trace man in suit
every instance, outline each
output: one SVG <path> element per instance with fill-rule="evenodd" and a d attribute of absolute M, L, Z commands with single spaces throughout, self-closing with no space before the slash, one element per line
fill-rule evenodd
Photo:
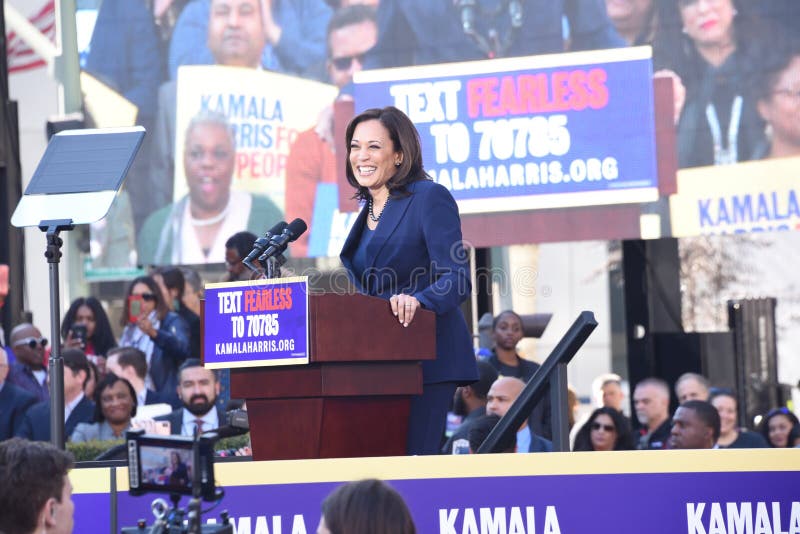
<path fill-rule="evenodd" d="M 6 352 L 0 349 L 0 441 L 6 440 L 12 436 L 21 423 L 26 410 L 37 401 L 34 395 L 5 381 L 9 371 L 8 358 Z"/>
<path fill-rule="evenodd" d="M 167 402 L 160 397 L 157 393 L 149 389 L 145 386 L 145 382 L 147 374 L 147 364 L 145 354 L 140 350 L 134 347 L 117 347 L 108 352 L 106 363 L 106 369 L 119 377 L 124 378 L 130 382 L 136 392 L 137 402 L 137 406 Z"/>
<path fill-rule="evenodd" d="M 188 359 L 180 366 L 177 391 L 183 406 L 169 414 L 157 417 L 156 421 L 169 421 L 171 425 L 171 435 L 193 436 L 196 427 L 199 433 L 217 429 L 224 421 L 224 414 L 215 403 L 221 389 L 215 371 L 203 367 L 199 359 Z"/>
<path fill-rule="evenodd" d="M 64 362 L 64 397 L 65 417 L 64 435 L 68 440 L 78 423 L 92 421 L 94 416 L 95 404 L 84 395 L 84 389 L 89 376 L 89 363 L 84 353 L 79 349 L 66 349 L 62 354 Z M 33 405 L 27 412 L 15 436 L 37 441 L 47 441 L 51 440 L 50 427 L 50 421 L 51 413 L 49 400 Z"/>
<path fill-rule="evenodd" d="M 44 351 L 47 341 L 42 335 L 40 330 L 35 326 L 29 323 L 22 323 L 13 328 L 10 335 L 10 345 L 16 361 L 11 363 L 9 370 L 8 382 L 33 394 L 39 402 L 49 400 L 49 392 L 47 382 L 47 371 L 44 366 Z"/>

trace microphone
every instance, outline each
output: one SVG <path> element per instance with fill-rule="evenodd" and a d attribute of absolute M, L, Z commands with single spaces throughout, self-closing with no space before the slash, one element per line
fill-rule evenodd
<path fill-rule="evenodd" d="M 280 221 L 265 233 L 264 237 L 258 238 L 254 243 L 254 247 L 245 259 L 243 259 L 243 264 L 247 266 L 252 271 L 258 271 L 258 269 L 252 265 L 252 261 L 259 257 L 270 244 L 271 240 L 275 237 L 280 235 L 287 228 L 288 224 L 284 221 Z"/>
<path fill-rule="evenodd" d="M 281 253 L 286 249 L 289 243 L 294 241 L 307 230 L 307 223 L 301 219 L 297 218 L 290 223 L 283 230 L 281 234 L 272 238 L 270 245 L 259 258 L 259 261 L 263 261 L 268 258 Z"/>

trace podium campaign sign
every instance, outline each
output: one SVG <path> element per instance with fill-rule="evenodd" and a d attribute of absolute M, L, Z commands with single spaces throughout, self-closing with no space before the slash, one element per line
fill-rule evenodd
<path fill-rule="evenodd" d="M 309 306 L 307 277 L 273 279 L 211 284 L 206 285 L 204 312 L 204 365 L 211 369 L 302 364 L 309 363 Z"/>

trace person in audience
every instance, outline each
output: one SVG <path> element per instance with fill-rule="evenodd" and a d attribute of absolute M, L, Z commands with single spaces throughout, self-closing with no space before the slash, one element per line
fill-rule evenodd
<path fill-rule="evenodd" d="M 611 407 L 601 407 L 593 411 L 588 420 L 580 429 L 576 436 L 573 451 L 599 451 L 622 450 L 634 450 L 633 439 L 628 421 L 621 412 Z"/>
<path fill-rule="evenodd" d="M 7 534 L 35 534 L 42 532 L 53 534 L 72 534 L 74 519 L 74 503 L 72 499 L 72 486 L 68 475 L 74 463 L 72 455 L 47 443 L 31 442 L 17 438 L 0 443 L 0 518 L 0 532 Z"/>
<path fill-rule="evenodd" d="M 595 382 L 599 384 L 599 401 L 600 406 L 613 408 L 618 411 L 624 412 L 625 392 L 623 388 L 622 378 L 618 375 L 613 373 L 602 375 L 595 379 Z"/>
<path fill-rule="evenodd" d="M 563 52 L 567 44 L 571 50 L 583 50 L 624 46 L 625 42 L 616 32 L 609 21 L 604 0 L 581 0 L 573 2 L 558 0 L 523 0 L 517 3 L 519 11 L 483 7 L 483 3 L 431 2 L 424 0 L 381 0 L 378 7 L 379 32 L 377 45 L 366 55 L 365 69 L 381 68 L 475 60 L 499 57 L 510 57 Z M 471 30 L 468 34 L 464 28 L 464 19 L 472 19 Z M 564 35 L 564 18 L 569 26 L 569 36 Z"/>
<path fill-rule="evenodd" d="M 377 479 L 368 479 L 341 485 L 325 498 L 322 504 L 322 513 L 316 534 L 416 534 L 416 529 L 411 514 L 401 495 L 389 485 Z"/>
<path fill-rule="evenodd" d="M 763 75 L 754 78 L 753 83 L 758 112 L 767 125 L 767 136 L 762 146 L 757 147 L 754 158 L 776 158 L 800 156 L 800 39 L 796 37 L 778 42 L 765 59 Z"/>
<path fill-rule="evenodd" d="M 688 400 L 679 406 L 672 418 L 672 425 L 669 443 L 669 449 L 707 449 L 714 448 L 720 433 L 720 418 L 718 412 L 709 402 L 700 400 Z"/>
<path fill-rule="evenodd" d="M 608 16 L 618 34 L 630 45 L 635 46 L 651 44 L 655 30 L 657 8 L 655 0 L 605 0 Z"/>
<path fill-rule="evenodd" d="M 264 0 L 260 2 L 251 0 L 195 0 L 185 7 L 175 26 L 169 52 L 169 75 L 175 80 L 178 67 L 182 65 L 203 64 L 212 64 L 216 58 L 211 35 L 215 25 L 226 25 L 229 32 L 244 31 L 247 26 L 257 27 L 262 36 L 261 47 L 255 50 L 258 54 L 257 66 L 274 71 L 297 75 L 305 75 L 309 68 L 325 59 L 325 28 L 331 16 L 331 8 L 322 0 Z"/>
<path fill-rule="evenodd" d="M 252 250 L 257 237 L 253 232 L 245 231 L 236 233 L 229 237 L 225 244 L 225 265 L 227 273 L 223 281 L 228 282 L 249 280 L 252 273 L 242 262 Z"/>
<path fill-rule="evenodd" d="M 262 231 L 282 218 L 282 212 L 268 197 L 243 191 L 232 190 L 236 148 L 233 130 L 223 114 L 213 111 L 201 111 L 191 121 L 187 129 L 183 160 L 189 193 L 179 200 L 158 210 L 149 216 L 139 237 L 139 252 L 141 261 L 146 264 L 197 264 L 217 262 L 224 258 L 226 237 L 240 230 Z"/>
<path fill-rule="evenodd" d="M 336 183 L 337 178 L 333 126 L 334 117 L 333 105 L 324 110 L 315 126 L 298 134 L 290 149 L 286 165 L 286 213 L 304 220 L 308 223 L 310 230 L 299 237 L 293 245 L 292 254 L 298 257 L 307 256 L 310 235 L 313 231 L 312 218 L 318 183 Z M 374 7 L 355 5 L 336 10 L 328 25 L 327 34 L 327 55 L 326 70 L 329 81 L 341 89 L 352 83 L 354 73 L 361 70 L 365 52 L 375 44 L 377 37 L 377 26 Z M 352 99 L 352 95 L 340 94 L 338 99 Z"/>
<path fill-rule="evenodd" d="M 105 356 L 110 349 L 116 346 L 116 340 L 108 316 L 99 300 L 94 297 L 79 297 L 72 302 L 62 321 L 61 328 L 61 335 L 64 340 L 64 346 L 68 348 L 79 348 L 88 356 Z M 72 328 L 76 325 L 86 326 L 86 336 L 85 340 L 76 336 Z"/>
<path fill-rule="evenodd" d="M 158 394 L 151 389 L 147 388 L 145 384 L 147 376 L 147 363 L 145 355 L 142 351 L 134 347 L 118 347 L 110 351 L 107 360 L 107 368 L 108 372 L 126 380 L 131 384 L 135 392 L 136 402 L 137 406 L 141 406 L 160 403 L 164 402 Z"/>
<path fill-rule="evenodd" d="M 697 373 L 688 372 L 681 375 L 677 380 L 674 387 L 676 396 L 680 405 L 689 400 L 701 400 L 706 401 L 709 397 L 710 384 L 707 378 Z"/>
<path fill-rule="evenodd" d="M 36 397 L 31 393 L 7 382 L 6 379 L 9 371 L 8 356 L 5 351 L 0 350 L 0 442 L 13 436 L 21 424 L 25 413 L 28 408 L 36 403 Z"/>
<path fill-rule="evenodd" d="M 44 364 L 45 358 L 45 348 L 48 342 L 37 327 L 29 323 L 22 323 L 13 328 L 9 336 L 9 342 L 15 361 L 11 362 L 7 382 L 33 394 L 38 401 L 45 401 L 49 399 L 49 391 L 47 381 L 47 371 Z"/>
<path fill-rule="evenodd" d="M 518 378 L 501 376 L 492 385 L 487 395 L 486 413 L 503 417 L 525 387 L 525 383 Z M 536 434 L 525 421 L 517 431 L 516 436 L 517 452 L 521 453 L 530 452 L 552 452 L 552 443 Z"/>
<path fill-rule="evenodd" d="M 175 313 L 168 310 L 157 284 L 151 276 L 141 276 L 132 281 L 127 291 L 128 309 L 121 319 L 123 330 L 119 346 L 124 347 L 135 347 L 145 354 L 149 371 L 146 385 L 153 388 L 166 402 L 175 402 L 178 369 L 185 359 L 190 356 L 189 329 L 185 321 Z M 132 299 L 140 299 L 140 314 L 131 315 Z"/>
<path fill-rule="evenodd" d="M 796 438 L 800 432 L 800 422 L 795 414 L 786 407 L 781 407 L 769 411 L 763 418 L 760 423 L 759 428 L 760 433 L 765 439 L 770 447 L 777 448 L 795 447 Z M 789 439 L 793 435 L 795 439 Z"/>
<path fill-rule="evenodd" d="M 89 371 L 85 386 L 84 387 L 84 394 L 90 399 L 94 398 L 94 393 L 99 380 L 106 374 L 100 371 L 95 363 L 87 356 Z"/>
<path fill-rule="evenodd" d="M 197 271 L 182 265 L 181 270 L 184 276 L 185 281 L 183 301 L 187 308 L 199 316 L 201 307 L 201 300 L 204 288 L 203 281 Z"/>
<path fill-rule="evenodd" d="M 186 323 L 189 327 L 190 355 L 199 357 L 200 353 L 201 322 L 200 317 L 183 304 L 183 297 L 185 285 L 183 274 L 179 267 L 173 266 L 162 266 L 154 270 L 151 275 L 158 285 L 166 304 L 170 311 L 177 313 Z"/>
<path fill-rule="evenodd" d="M 79 423 L 71 435 L 71 442 L 101 441 L 123 439 L 125 431 L 131 427 L 131 420 L 136 414 L 137 402 L 136 393 L 129 381 L 109 372 L 98 384 L 94 398 L 95 408 L 93 423 Z"/>
<path fill-rule="evenodd" d="M 466 386 L 461 386 L 456 389 L 453 405 L 453 413 L 463 417 L 462 423 L 454 432 L 442 448 L 443 454 L 451 454 L 454 441 L 467 438 L 470 427 L 474 421 L 486 414 L 487 395 L 491 386 L 498 378 L 497 371 L 486 361 L 477 361 L 479 377 L 478 381 Z"/>
<path fill-rule="evenodd" d="M 738 426 L 737 398 L 733 391 L 724 389 L 713 389 L 708 401 L 717 409 L 720 419 L 720 435 L 717 441 L 717 448 L 764 448 L 769 446 L 761 435 Z"/>
<path fill-rule="evenodd" d="M 501 419 L 498 415 L 492 414 L 488 414 L 480 417 L 476 419 L 469 429 L 467 438 L 469 442 L 470 453 L 475 454 L 497 424 Z M 503 453 L 513 453 L 517 452 L 516 434 L 509 433 L 502 437 L 497 446 L 498 452 Z"/>
<path fill-rule="evenodd" d="M 638 421 L 642 426 L 639 432 L 639 440 L 637 444 L 637 449 L 662 449 L 666 448 L 670 433 L 671 425 L 669 418 L 669 407 L 670 395 L 668 383 L 658 378 L 652 377 L 639 381 L 634 390 L 634 407 Z"/>
<path fill-rule="evenodd" d="M 680 168 L 734 163 L 749 160 L 755 148 L 763 141 L 764 124 L 755 107 L 755 102 L 747 94 L 746 81 L 760 75 L 758 71 L 760 59 L 765 54 L 765 30 L 747 0 L 722 0 L 712 3 L 702 0 L 673 0 L 670 11 L 665 11 L 659 23 L 654 45 L 654 63 L 661 74 L 672 77 L 675 90 L 679 164 Z"/>
<path fill-rule="evenodd" d="M 89 362 L 84 353 L 79 349 L 65 349 L 62 354 L 64 365 L 64 405 L 65 409 L 64 420 L 64 436 L 68 439 L 78 424 L 91 421 L 95 410 L 95 404 L 84 394 L 84 389 L 89 373 Z M 50 425 L 51 410 L 49 400 L 38 403 L 30 407 L 26 413 L 15 435 L 19 437 L 37 441 L 47 441 L 51 440 Z"/>
<path fill-rule="evenodd" d="M 493 321 L 491 334 L 494 345 L 491 356 L 486 360 L 497 370 L 499 375 L 519 378 L 526 383 L 540 367 L 538 363 L 522 358 L 517 351 L 517 346 L 524 336 L 522 318 L 515 312 L 511 310 L 505 310 L 498 314 Z M 549 387 L 547 387 L 542 401 L 534 407 L 528 420 L 528 424 L 534 433 L 547 439 L 551 439 L 552 433 L 550 417 Z"/>
<path fill-rule="evenodd" d="M 224 424 L 224 414 L 217 404 L 217 398 L 220 392 L 220 385 L 214 370 L 204 368 L 198 359 L 187 359 L 181 366 L 177 391 L 183 406 L 164 416 L 157 417 L 155 421 L 170 421 L 172 435 L 193 436 L 196 428 L 199 433 L 213 430 Z"/>

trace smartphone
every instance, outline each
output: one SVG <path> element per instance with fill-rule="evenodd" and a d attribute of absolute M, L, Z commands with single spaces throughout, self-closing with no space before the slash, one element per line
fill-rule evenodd
<path fill-rule="evenodd" d="M 128 317 L 130 323 L 136 323 L 142 311 L 143 298 L 139 295 L 129 295 L 128 298 Z"/>
<path fill-rule="evenodd" d="M 82 324 L 76 324 L 71 327 L 72 337 L 79 340 L 82 347 L 85 347 L 87 338 L 87 329 L 86 325 Z"/>
<path fill-rule="evenodd" d="M 156 435 L 168 436 L 171 435 L 171 423 L 168 421 L 155 421 L 155 426 L 154 430 Z"/>

